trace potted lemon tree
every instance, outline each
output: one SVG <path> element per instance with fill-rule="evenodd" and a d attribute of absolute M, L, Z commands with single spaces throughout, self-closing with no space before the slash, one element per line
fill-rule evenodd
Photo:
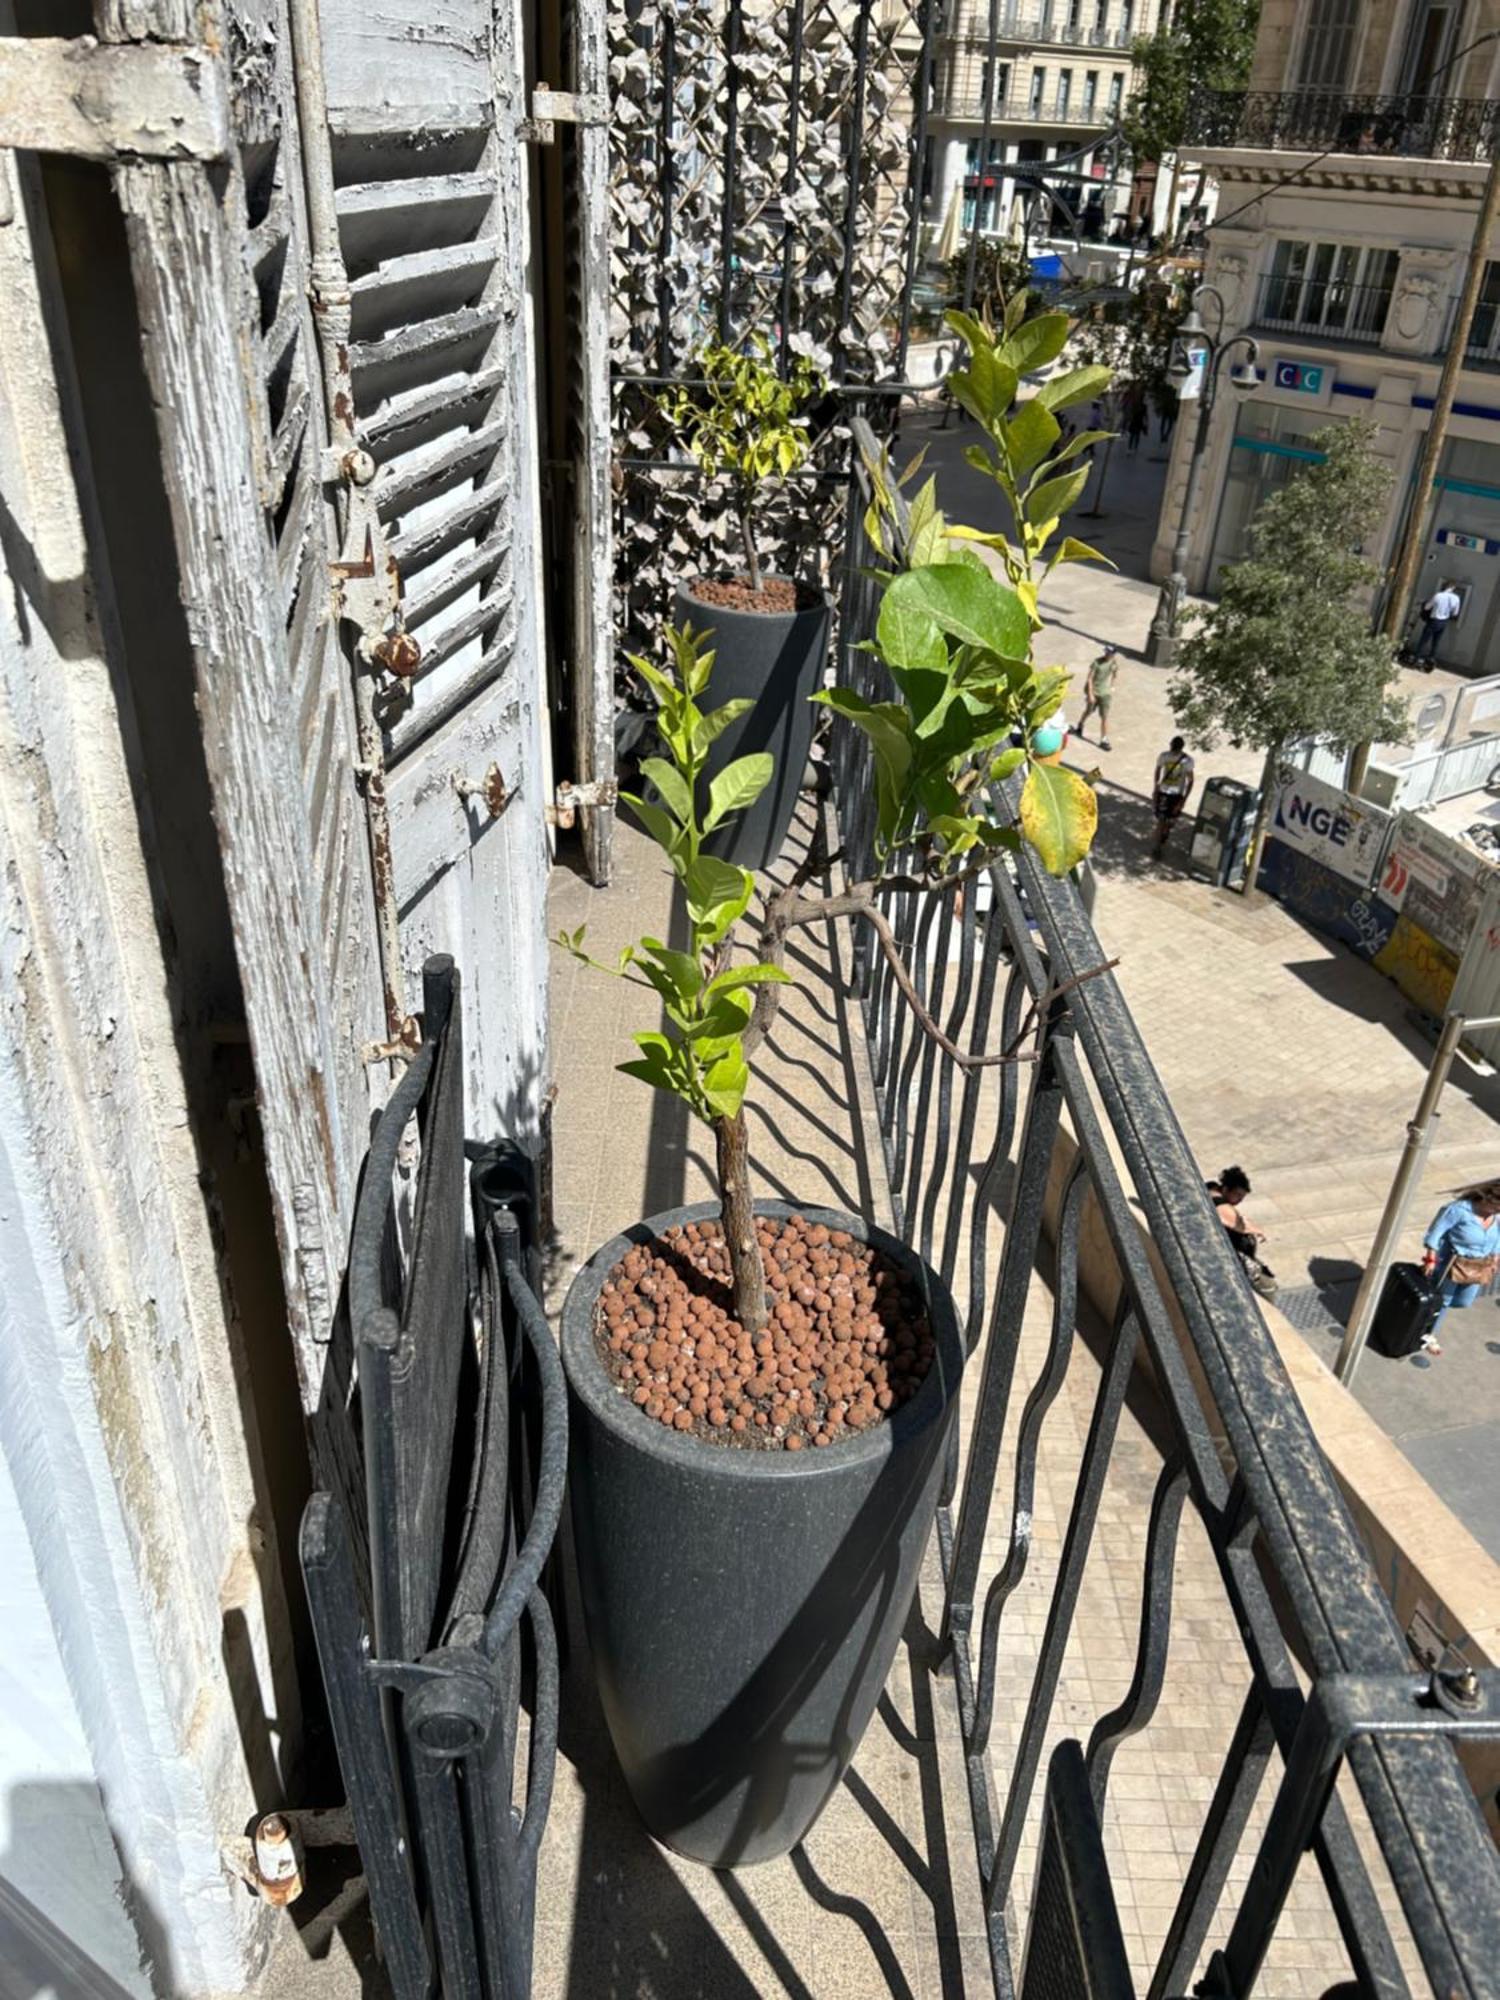
<path fill-rule="evenodd" d="M 662 412 L 706 475 L 727 481 L 744 567 L 680 580 L 674 618 L 710 641 L 716 654 L 716 691 L 726 701 L 744 703 L 710 750 L 706 768 L 711 775 L 748 753 L 768 752 L 775 760 L 772 775 L 753 803 L 708 833 L 709 852 L 755 869 L 773 863 L 788 832 L 811 746 L 812 712 L 807 706 L 826 665 L 832 611 L 827 592 L 812 581 L 769 571 L 762 552 L 761 506 L 767 485 L 800 472 L 812 447 L 807 408 L 827 387 L 820 371 L 806 355 L 793 355 L 786 376 L 779 373 L 763 336 L 741 347 L 709 342 L 694 357 L 695 378 L 658 400 Z"/>
<path fill-rule="evenodd" d="M 750 870 L 708 850 L 712 834 L 763 796 L 775 773 L 770 752 L 756 749 L 713 770 L 709 756 L 743 714 L 742 695 L 715 709 L 704 704 L 718 665 L 704 638 L 683 624 L 668 631 L 666 660 L 634 662 L 655 700 L 662 755 L 646 761 L 635 808 L 673 873 L 689 921 L 686 950 L 646 935 L 601 970 L 637 984 L 659 1009 L 660 1026 L 641 1027 L 624 1071 L 681 1101 L 713 1133 L 719 1198 L 646 1218 L 600 1249 L 577 1274 L 563 1310 L 561 1346 L 572 1398 L 570 1494 L 582 1598 L 604 1711 L 628 1786 L 651 1832 L 685 1854 L 722 1868 L 784 1854 L 805 1836 L 854 1753 L 890 1669 L 931 1527 L 964 1359 L 955 1307 L 938 1273 L 869 1218 L 754 1196 L 744 1112 L 753 1055 L 789 977 L 780 959 L 791 928 L 840 916 L 869 922 L 892 951 L 878 899 L 895 881 L 943 895 L 1026 839 L 1057 873 L 1086 853 L 1095 827 L 1094 794 L 1077 774 L 1034 761 L 1029 738 L 1057 701 L 1060 670 L 1035 663 L 1036 589 L 1043 565 L 1091 553 L 1053 540 L 1060 523 L 1056 423 L 1012 410 L 1018 357 L 1067 335 L 1051 314 L 1041 342 L 1019 317 L 996 338 L 976 325 L 971 373 L 981 377 L 995 467 L 1015 499 L 1016 536 L 980 558 L 972 536 L 945 523 L 930 483 L 909 504 L 881 461 L 870 525 L 887 581 L 874 644 L 891 683 L 889 701 L 831 688 L 821 698 L 871 737 L 879 821 L 875 874 L 835 895 L 806 897 L 801 884 L 771 899 L 757 957 L 736 956 L 736 930 L 755 892 Z M 908 977 L 901 985 L 921 1024 L 956 1060 L 1021 1060 L 1021 1047 L 969 1058 L 929 1019 Z M 1052 388 L 1057 404 L 1096 393 L 1089 370 Z M 582 928 L 558 942 L 591 965 Z"/>

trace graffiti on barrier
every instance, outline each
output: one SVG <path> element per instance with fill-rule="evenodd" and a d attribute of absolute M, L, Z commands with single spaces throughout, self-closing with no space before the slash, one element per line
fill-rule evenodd
<path fill-rule="evenodd" d="M 1315 928 L 1371 960 L 1390 939 L 1396 914 L 1366 887 L 1359 886 L 1310 853 L 1273 838 L 1266 843 L 1258 883 Z"/>
<path fill-rule="evenodd" d="M 1388 941 L 1373 959 L 1377 968 L 1391 978 L 1411 1001 L 1433 1016 L 1442 1017 L 1447 1011 L 1458 969 L 1458 957 L 1423 928 L 1406 910 L 1397 919 Z"/>

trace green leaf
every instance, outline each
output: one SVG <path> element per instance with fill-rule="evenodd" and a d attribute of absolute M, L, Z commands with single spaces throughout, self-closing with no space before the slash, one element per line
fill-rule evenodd
<path fill-rule="evenodd" d="M 1023 788 L 1020 807 L 1021 830 L 1050 873 L 1064 875 L 1088 854 L 1097 826 L 1098 804 L 1094 791 L 1079 775 L 1059 765 L 1032 764 Z"/>
<path fill-rule="evenodd" d="M 648 778 L 681 825 L 690 826 L 693 818 L 693 802 L 690 787 L 679 771 L 665 760 L 657 756 L 642 760 L 640 767 L 643 776 Z"/>
<path fill-rule="evenodd" d="M 704 1079 L 704 1095 L 713 1113 L 718 1117 L 731 1118 L 737 1116 L 742 1107 L 749 1076 L 748 1067 L 742 1052 L 737 1048 L 727 1052 L 712 1065 Z"/>
<path fill-rule="evenodd" d="M 1019 480 L 1027 476 L 1045 458 L 1060 435 L 1060 424 L 1045 406 L 1034 398 L 1021 406 L 1016 415 L 1005 427 L 1004 438 L 1009 452 L 1013 477 Z"/>
<path fill-rule="evenodd" d="M 949 307 L 944 316 L 947 325 L 960 335 L 972 352 L 990 343 L 990 336 L 980 321 L 959 309 Z"/>
<path fill-rule="evenodd" d="M 1027 753 L 1024 748 L 1013 747 L 1001 753 L 991 765 L 989 775 L 992 782 L 999 783 L 1009 777 L 1026 759 Z"/>
<path fill-rule="evenodd" d="M 670 858 L 674 856 L 682 841 L 681 830 L 666 812 L 631 793 L 623 793 L 619 795 L 632 809 L 650 836 Z"/>
<path fill-rule="evenodd" d="M 774 983 L 794 983 L 792 975 L 782 967 L 772 964 L 758 962 L 729 968 L 713 977 L 706 990 L 710 994 L 755 985 Z"/>
<path fill-rule="evenodd" d="M 1080 367 L 1053 378 L 1038 388 L 1035 399 L 1054 412 L 1096 397 L 1108 387 L 1113 377 L 1113 370 L 1105 365 Z"/>
<path fill-rule="evenodd" d="M 1074 434 L 1053 456 L 1050 462 L 1053 468 L 1059 468 L 1097 444 L 1111 440 L 1118 434 L 1108 430 L 1085 430 Z"/>
<path fill-rule="evenodd" d="M 669 676 L 658 669 L 642 656 L 630 653 L 627 658 L 631 666 L 649 686 L 662 703 L 676 700 L 680 692 Z"/>
<path fill-rule="evenodd" d="M 774 756 L 769 752 L 754 752 L 727 765 L 710 783 L 709 809 L 703 822 L 703 832 L 710 832 L 731 813 L 747 808 L 758 798 L 770 781 L 774 770 Z"/>
<path fill-rule="evenodd" d="M 679 1080 L 657 1062 L 647 1059 L 635 1059 L 620 1062 L 615 1066 L 617 1071 L 647 1083 L 653 1087 L 675 1095 L 684 1095 Z"/>
<path fill-rule="evenodd" d="M 677 994 L 684 1005 L 697 996 L 703 988 L 703 971 L 699 962 L 692 954 L 674 949 L 653 938 L 643 937 L 640 944 L 658 963 L 671 982 Z"/>
<path fill-rule="evenodd" d="M 1031 526 L 1039 527 L 1058 519 L 1078 500 L 1087 482 L 1091 468 L 1085 465 L 1046 481 L 1028 494 L 1025 505 L 1025 518 Z"/>
<path fill-rule="evenodd" d="M 1005 657 L 1026 653 L 1032 627 L 1017 593 L 986 571 L 962 565 L 945 564 L 914 570 L 896 579 L 887 592 L 880 619 L 883 627 L 887 608 L 895 601 L 900 612 L 922 615 L 959 641 Z"/>
<path fill-rule="evenodd" d="M 1049 562 L 1049 570 L 1065 562 L 1076 562 L 1093 561 L 1102 563 L 1111 568 L 1117 567 L 1112 560 L 1090 545 L 1071 536 L 1066 536 Z"/>
<path fill-rule="evenodd" d="M 754 707 L 753 699 L 735 698 L 700 716 L 692 732 L 692 748 L 699 756 L 732 724 Z"/>
<path fill-rule="evenodd" d="M 995 463 L 992 451 L 982 444 L 972 444 L 965 448 L 964 455 L 966 462 L 973 468 L 987 476 L 993 476 L 995 471 Z"/>
<path fill-rule="evenodd" d="M 748 907 L 754 886 L 751 874 L 714 856 L 702 855 L 687 869 L 683 880 L 690 919 L 703 934 L 703 942 L 713 943 L 722 938 Z"/>
<path fill-rule="evenodd" d="M 1047 365 L 1061 353 L 1068 339 L 1070 323 L 1067 313 L 1047 312 L 1027 321 L 1005 341 L 1002 352 L 1004 358 L 1016 371 L 1018 375 L 1031 373 Z"/>
<path fill-rule="evenodd" d="M 933 672 L 946 675 L 948 664 L 948 648 L 941 629 L 929 612 L 902 587 L 909 579 L 901 575 L 887 590 L 882 600 L 877 623 L 876 640 L 879 653 L 890 667 L 915 672 Z"/>
<path fill-rule="evenodd" d="M 832 708 L 859 726 L 870 739 L 876 762 L 876 795 L 878 831 L 881 842 L 888 847 L 896 837 L 902 805 L 913 762 L 913 716 L 907 708 L 897 703 L 871 704 L 850 689 L 834 688 L 821 691 L 812 698 Z"/>

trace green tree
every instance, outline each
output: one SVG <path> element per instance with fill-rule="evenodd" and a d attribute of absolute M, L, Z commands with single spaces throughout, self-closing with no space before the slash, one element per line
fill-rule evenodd
<path fill-rule="evenodd" d="M 709 477 L 729 476 L 750 586 L 758 594 L 763 588 L 755 513 L 763 485 L 775 478 L 784 478 L 805 463 L 812 445 L 802 407 L 825 390 L 824 377 L 805 354 L 794 355 L 787 376 L 779 375 L 769 340 L 757 333 L 743 349 L 714 340 L 696 354 L 697 379 L 664 393 L 658 400 L 663 415 L 678 428 L 690 452 Z"/>
<path fill-rule="evenodd" d="M 975 253 L 975 286 L 973 310 L 980 318 L 993 322 L 1003 320 L 1009 302 L 1016 297 L 1025 299 L 1030 310 L 1041 302 L 1033 296 L 1029 257 L 1025 249 L 1006 238 L 980 238 Z M 945 265 L 949 303 L 962 302 L 968 275 L 970 250 L 967 243 Z"/>
<path fill-rule="evenodd" d="M 1250 528 L 1250 555 L 1223 569 L 1220 594 L 1182 645 L 1170 693 L 1177 720 L 1195 745 L 1212 746 L 1222 734 L 1265 751 L 1260 807 L 1247 864 L 1246 889 L 1252 889 L 1282 754 L 1297 739 L 1316 736 L 1346 747 L 1365 741 L 1397 741 L 1405 728 L 1405 702 L 1391 691 L 1395 667 L 1392 639 L 1370 630 L 1369 595 L 1381 572 L 1359 550 L 1382 516 L 1392 483 L 1388 467 L 1371 455 L 1374 425 L 1362 420 L 1327 426 L 1307 441 L 1320 455 L 1259 507 Z"/>
<path fill-rule="evenodd" d="M 1137 38 L 1131 49 L 1136 83 L 1121 126 L 1127 143 L 1137 162 L 1160 162 L 1170 155 L 1178 162 L 1186 139 L 1192 98 L 1197 89 L 1242 90 L 1249 77 L 1260 11 L 1259 0 L 1177 0 L 1175 7 L 1165 7 L 1152 35 Z M 1174 190 L 1178 168 L 1173 164 Z"/>
<path fill-rule="evenodd" d="M 1096 304 L 1086 296 L 1077 303 L 1079 317 L 1075 332 L 1076 350 L 1081 360 L 1111 368 L 1117 389 L 1128 383 L 1138 384 L 1158 411 L 1175 405 L 1177 391 L 1168 373 L 1173 345 L 1191 299 L 1188 286 L 1148 271 L 1125 299 L 1110 297 Z"/>

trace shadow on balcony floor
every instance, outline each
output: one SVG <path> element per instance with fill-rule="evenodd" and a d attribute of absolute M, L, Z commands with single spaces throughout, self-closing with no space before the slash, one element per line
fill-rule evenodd
<path fill-rule="evenodd" d="M 918 1604 L 878 1712 L 845 1782 L 797 1854 L 739 1875 L 717 1874 L 669 1854 L 646 1835 L 626 1796 L 593 1693 L 576 1612 L 569 1620 L 562 1755 L 539 1881 L 535 2000 L 846 2000 L 979 2000 L 992 1992 L 952 1679 L 927 1670 L 925 1645 L 942 1603 L 936 1556 L 929 1550 Z M 1103 1834 L 1137 1990 L 1146 1991 L 1238 1718 L 1250 1673 L 1206 1533 L 1189 1508 L 1176 1554 L 1173 1616 L 1163 1696 L 1155 1721 L 1120 1747 L 1111 1775 Z M 708 1195 L 707 1152 L 700 1135 L 657 1120 L 647 1091 L 611 1070 L 644 1018 L 638 993 L 569 963 L 556 968 L 556 1162 L 562 1282 L 604 1239 L 660 1204 Z M 798 982 L 752 1084 L 755 1167 L 761 1186 L 890 1214 L 883 1155 L 872 1116 L 862 1019 L 844 987 L 845 944 L 808 930 L 799 938 Z M 1088 1732 L 1126 1693 L 1133 1671 L 1152 1497 L 1162 1466 L 1158 1412 L 1138 1377 L 1121 1422 L 1041 1754 Z M 1100 1329 L 1084 1325 L 1044 1428 L 1029 1516 L 1032 1554 L 1001 1625 L 991 1767 L 1002 1803 L 1017 1753 L 1100 1377 Z M 592 949 L 605 960 L 642 931 L 665 936 L 671 888 L 650 846 L 629 827 L 620 829 L 616 886 L 603 894 L 560 872 L 554 883 L 554 925 L 588 924 Z M 1347 1973 L 1336 1920 L 1312 1859 L 1303 1862 L 1258 1992 L 1318 2000 Z M 1045 1365 L 1054 1302 L 1039 1279 L 1026 1306 L 979 1581 L 981 1595 L 1007 1558 L 1020 1410 Z M 1017 1969 L 1037 1857 L 1040 1787 L 1022 1816 L 1009 1934 Z M 1270 1788 L 1259 1798 L 1204 1951 L 1223 1942 L 1270 1808 Z M 996 1174 L 982 1223 L 987 1271 L 997 1270 L 1007 1178 Z M 962 1424 L 972 1427 L 981 1374 L 977 1355 L 964 1384 Z M 980 1116 L 970 1157 L 988 1157 L 994 1117 Z M 917 1104 L 908 1070 L 897 1101 Z"/>

